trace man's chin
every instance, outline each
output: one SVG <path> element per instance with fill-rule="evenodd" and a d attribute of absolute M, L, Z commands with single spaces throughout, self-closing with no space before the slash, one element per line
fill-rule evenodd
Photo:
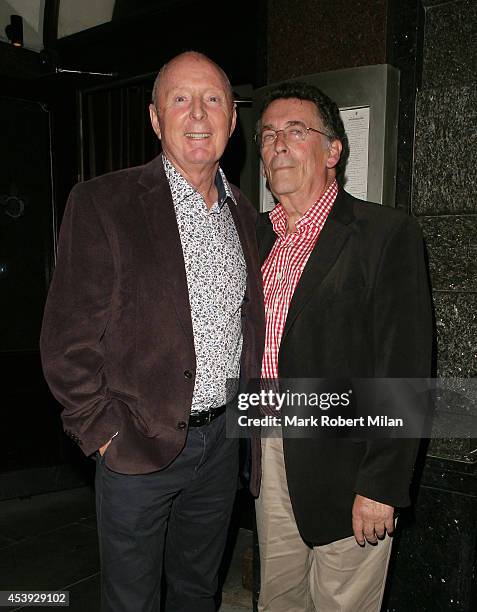
<path fill-rule="evenodd" d="M 188 152 L 188 153 L 184 160 L 185 163 L 197 165 L 210 165 L 216 163 L 220 158 L 213 154 L 209 151 L 198 149 Z"/>
<path fill-rule="evenodd" d="M 286 182 L 275 181 L 273 184 L 269 182 L 270 188 L 274 196 L 278 199 L 282 196 L 292 194 L 297 190 L 295 185 L 284 183 Z"/>

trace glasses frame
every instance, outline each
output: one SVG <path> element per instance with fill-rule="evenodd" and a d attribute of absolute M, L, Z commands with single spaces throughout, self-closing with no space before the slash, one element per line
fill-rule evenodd
<path fill-rule="evenodd" d="M 254 140 L 259 149 L 261 149 L 266 146 L 270 146 L 274 144 L 278 137 L 278 133 L 284 132 L 291 127 L 298 125 L 305 127 L 305 134 L 303 139 L 300 140 L 303 142 L 307 139 L 309 131 L 315 132 L 323 135 L 331 141 L 335 138 L 333 136 L 321 130 L 311 127 L 307 127 L 302 121 L 298 121 L 292 123 L 286 127 L 279 130 L 275 130 L 271 128 L 267 128 L 267 131 L 274 132 L 275 136 L 272 142 L 266 144 L 262 144 L 261 139 L 261 135 L 263 130 L 254 134 Z M 288 139 L 285 135 L 285 141 L 288 142 Z"/>

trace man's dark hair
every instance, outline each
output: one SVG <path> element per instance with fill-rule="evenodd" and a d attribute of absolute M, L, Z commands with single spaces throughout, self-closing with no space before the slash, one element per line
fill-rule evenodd
<path fill-rule="evenodd" d="M 313 102 L 316 107 L 326 132 L 334 139 L 340 140 L 342 144 L 342 151 L 339 162 L 336 167 L 337 177 L 338 181 L 342 184 L 347 160 L 349 155 L 349 143 L 339 111 L 338 107 L 335 102 L 315 86 L 299 81 L 294 82 L 288 82 L 276 85 L 267 92 L 262 102 L 260 114 L 260 118 L 257 125 L 257 132 L 261 131 L 261 119 L 267 107 L 274 101 L 280 99 L 289 99 L 293 98 L 301 100 L 307 100 Z"/>

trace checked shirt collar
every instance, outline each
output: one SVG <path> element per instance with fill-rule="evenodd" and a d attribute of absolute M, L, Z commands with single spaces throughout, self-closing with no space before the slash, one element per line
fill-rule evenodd
<path fill-rule="evenodd" d="M 312 225 L 317 232 L 321 231 L 324 224 L 338 193 L 338 187 L 337 182 L 335 179 L 322 195 L 305 213 L 305 214 L 296 221 L 296 234 L 288 234 L 288 236 L 293 236 L 302 233 L 305 227 Z M 275 207 L 269 214 L 273 229 L 280 239 L 285 240 L 287 237 L 288 223 L 288 219 L 284 208 L 280 202 Z"/>

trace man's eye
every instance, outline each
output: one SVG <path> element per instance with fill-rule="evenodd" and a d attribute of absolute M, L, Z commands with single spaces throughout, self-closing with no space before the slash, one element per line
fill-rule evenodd
<path fill-rule="evenodd" d="M 271 142 L 274 140 L 275 136 L 275 132 L 270 132 L 263 132 L 262 135 L 262 142 L 266 143 Z"/>
<path fill-rule="evenodd" d="M 212 95 L 210 96 L 209 97 L 209 102 L 213 103 L 217 103 L 220 102 L 220 98 L 218 96 Z"/>
<path fill-rule="evenodd" d="M 186 101 L 186 97 L 182 95 L 177 95 L 176 97 L 175 95 L 174 101 L 179 103 L 184 102 Z"/>
<path fill-rule="evenodd" d="M 301 128 L 295 127 L 291 127 L 286 130 L 288 135 L 292 137 L 293 138 L 300 138 L 302 135 L 303 131 Z"/>

